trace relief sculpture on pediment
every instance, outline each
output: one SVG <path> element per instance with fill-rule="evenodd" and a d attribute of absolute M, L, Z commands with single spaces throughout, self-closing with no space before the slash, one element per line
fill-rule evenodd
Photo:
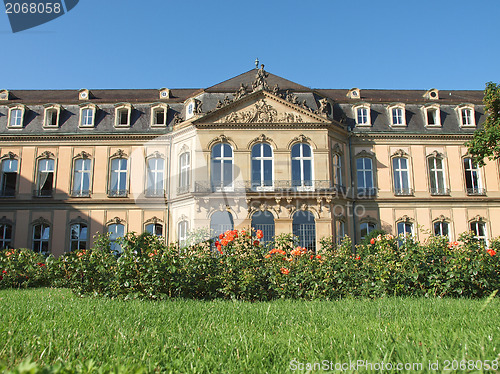
<path fill-rule="evenodd" d="M 254 104 L 254 107 L 249 110 L 237 112 L 233 112 L 225 116 L 216 122 L 220 123 L 302 123 L 303 119 L 300 114 L 287 112 L 283 113 L 280 113 L 263 99 L 262 99 Z"/>

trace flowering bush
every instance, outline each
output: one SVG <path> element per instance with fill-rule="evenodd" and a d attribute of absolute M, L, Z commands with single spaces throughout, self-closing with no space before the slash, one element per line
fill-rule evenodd
<path fill-rule="evenodd" d="M 289 234 L 276 236 L 273 242 L 262 245 L 263 232 L 247 230 L 229 230 L 214 239 L 208 238 L 184 248 L 174 245 L 167 246 L 154 235 L 129 233 L 121 239 L 122 253 L 117 255 L 111 251 L 109 237 L 105 235 L 98 236 L 92 249 L 68 253 L 58 258 L 44 257 L 29 250 L 0 250 L 0 287 L 62 286 L 71 288 L 80 295 L 103 295 L 111 297 L 159 299 L 174 297 L 205 299 L 220 298 L 250 300 L 269 300 L 278 298 L 333 299 L 348 297 L 380 297 L 388 295 L 416 296 L 483 297 L 500 288 L 500 242 L 494 239 L 487 248 L 471 234 L 463 234 L 457 242 L 450 242 L 444 237 L 431 237 L 424 243 L 415 242 L 411 237 L 399 238 L 381 232 L 364 244 L 358 245 L 353 253 L 351 240 L 347 237 L 337 246 L 331 238 L 323 238 L 320 253 L 314 253 L 298 245 L 297 238 Z"/>

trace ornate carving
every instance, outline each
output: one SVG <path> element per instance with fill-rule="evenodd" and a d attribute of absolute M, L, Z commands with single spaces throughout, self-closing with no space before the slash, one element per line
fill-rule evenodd
<path fill-rule="evenodd" d="M 263 99 L 257 101 L 251 110 L 238 112 L 233 112 L 227 115 L 218 121 L 220 123 L 302 123 L 303 121 L 302 117 L 298 114 L 294 113 L 282 113 L 279 115 L 277 111 Z"/>
<path fill-rule="evenodd" d="M 310 141 L 310 138 L 304 135 L 305 134 L 300 134 L 300 135 L 292 139 L 289 144 L 289 148 L 292 144 L 297 143 L 306 143 Z"/>
<path fill-rule="evenodd" d="M 78 216 L 78 217 L 71 220 L 69 222 L 70 225 L 75 224 L 82 223 L 86 223 L 87 221 L 80 216 Z"/>
<path fill-rule="evenodd" d="M 91 158 L 91 154 L 90 154 L 85 151 L 83 151 L 81 152 L 74 157 L 77 159 L 81 158 L 83 159 L 87 159 Z"/>
<path fill-rule="evenodd" d="M 256 75 L 255 80 L 252 85 L 253 91 L 254 92 L 261 89 L 269 91 L 270 89 L 268 85 L 266 80 L 269 75 L 264 69 L 264 64 L 261 64 L 261 66 L 258 70 Z"/>
<path fill-rule="evenodd" d="M 233 100 L 230 98 L 229 97 L 227 94 L 224 98 L 223 102 L 223 106 L 230 105 L 228 104 L 232 103 Z"/>
<path fill-rule="evenodd" d="M 325 98 L 319 100 L 320 107 L 319 108 L 319 113 L 324 115 L 328 115 L 330 111 L 329 108 L 329 103 L 327 99 Z"/>
<path fill-rule="evenodd" d="M 359 152 L 354 156 L 356 157 L 360 157 L 371 158 L 375 156 L 374 153 L 366 151 L 367 150 L 363 150 Z"/>
<path fill-rule="evenodd" d="M 449 218 L 444 216 L 445 215 L 441 215 L 433 222 L 445 222 L 450 221 Z"/>
<path fill-rule="evenodd" d="M 429 154 L 428 157 L 441 158 L 441 159 L 444 158 L 444 155 L 436 150 L 435 150 Z"/>
<path fill-rule="evenodd" d="M 223 107 L 224 105 L 222 101 L 220 100 L 218 100 L 216 107 L 216 109 L 219 109 Z"/>
<path fill-rule="evenodd" d="M 156 150 L 151 154 L 146 157 L 149 158 L 165 158 L 164 154 L 160 153 L 160 152 Z"/>
<path fill-rule="evenodd" d="M 42 225 L 50 226 L 50 222 L 46 219 L 44 217 L 40 217 L 36 219 L 32 222 L 32 224 L 33 226 L 38 225 Z"/>
<path fill-rule="evenodd" d="M 404 215 L 402 217 L 397 220 L 397 222 L 410 223 L 414 222 L 414 219 L 409 217 L 410 216 Z"/>
<path fill-rule="evenodd" d="M 291 103 L 297 105 L 298 103 L 298 97 L 289 90 L 287 90 L 285 96 L 285 100 L 286 100 Z"/>
<path fill-rule="evenodd" d="M 106 225 L 115 224 L 124 224 L 125 222 L 125 221 L 118 217 L 115 217 L 106 222 Z"/>
<path fill-rule="evenodd" d="M 332 153 L 337 154 L 341 154 L 343 153 L 342 148 L 339 144 L 340 143 L 335 143 L 335 144 L 332 148 Z"/>
<path fill-rule="evenodd" d="M 13 160 L 13 159 L 17 159 L 18 157 L 19 156 L 11 151 L 7 152 L 9 153 L 3 155 L 2 158 L 5 158 Z"/>
<path fill-rule="evenodd" d="M 202 101 L 195 99 L 194 102 L 194 107 L 195 105 L 194 112 L 196 114 L 202 114 L 202 105 L 203 105 Z"/>
<path fill-rule="evenodd" d="M 399 157 L 403 157 L 408 156 L 408 152 L 407 154 L 403 149 L 399 149 L 393 153 L 393 156 Z"/>
<path fill-rule="evenodd" d="M 240 87 L 234 94 L 234 101 L 238 100 L 243 97 L 247 94 L 247 86 L 242 83 L 241 83 Z"/>
<path fill-rule="evenodd" d="M 274 88 L 273 86 L 273 90 L 272 93 L 276 96 L 280 97 L 280 93 L 279 92 L 280 90 L 278 84 L 275 84 Z"/>
<path fill-rule="evenodd" d="M 175 113 L 174 118 L 173 116 L 173 121 L 174 125 L 177 125 L 184 121 L 181 115 L 179 114 L 181 113 Z"/>
<path fill-rule="evenodd" d="M 471 221 L 472 222 L 485 222 L 486 220 L 485 218 L 480 215 L 476 215 Z"/>
<path fill-rule="evenodd" d="M 55 157 L 53 153 L 49 151 L 45 151 L 40 154 L 39 158 L 44 158 L 46 159 L 53 158 Z"/>
<path fill-rule="evenodd" d="M 111 154 L 111 158 L 123 158 L 127 157 L 127 155 L 124 150 L 120 149 L 118 149 L 112 156 Z"/>
<path fill-rule="evenodd" d="M 153 216 L 153 217 L 149 219 L 144 222 L 145 225 L 150 224 L 157 224 L 161 222 L 163 222 L 163 220 L 155 216 Z"/>

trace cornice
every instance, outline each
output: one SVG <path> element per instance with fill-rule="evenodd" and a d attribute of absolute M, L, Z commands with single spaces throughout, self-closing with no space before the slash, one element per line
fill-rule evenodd
<path fill-rule="evenodd" d="M 413 133 L 410 134 L 406 133 L 369 133 L 365 132 L 361 133 L 355 133 L 351 132 L 350 135 L 352 137 L 359 138 L 382 139 L 437 139 L 468 140 L 472 138 L 474 134 L 435 134 Z"/>
<path fill-rule="evenodd" d="M 13 141 L 22 142 L 45 141 L 79 141 L 90 142 L 98 140 L 148 140 L 171 135 L 171 133 L 165 134 L 158 133 L 152 134 L 92 134 L 39 134 L 35 135 L 17 134 L 4 134 L 0 135 L 0 141 Z"/>

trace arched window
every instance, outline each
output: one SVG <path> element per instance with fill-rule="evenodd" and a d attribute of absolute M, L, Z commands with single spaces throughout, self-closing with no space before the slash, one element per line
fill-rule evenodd
<path fill-rule="evenodd" d="M 165 192 L 164 183 L 164 174 L 165 160 L 160 157 L 153 157 L 148 159 L 147 160 L 147 177 L 146 196 L 151 197 L 163 197 Z"/>
<path fill-rule="evenodd" d="M 394 181 L 394 187 L 395 195 L 411 195 L 412 191 L 410 187 L 409 176 L 409 170 L 408 159 L 404 157 L 394 157 L 392 160 L 393 171 Z"/>
<path fill-rule="evenodd" d="M 8 127 L 11 128 L 22 128 L 23 126 L 24 115 L 27 108 L 23 105 L 15 105 L 9 109 Z"/>
<path fill-rule="evenodd" d="M 435 221 L 433 224 L 433 232 L 435 236 L 443 236 L 447 237 L 449 241 L 451 240 L 450 233 L 449 223 L 445 221 Z"/>
<path fill-rule="evenodd" d="M 484 191 L 481 175 L 481 171 L 477 164 L 473 162 L 471 158 L 467 157 L 463 159 L 465 178 L 466 186 L 466 190 L 468 195 L 481 195 L 485 194 L 485 189 Z"/>
<path fill-rule="evenodd" d="M 311 148 L 308 144 L 302 143 L 298 143 L 293 146 L 291 150 L 292 178 L 292 186 L 298 189 L 307 190 L 311 190 L 313 186 L 313 180 L 312 152 Z"/>
<path fill-rule="evenodd" d="M 91 160 L 87 158 L 74 159 L 73 179 L 72 196 L 77 197 L 85 197 L 90 196 L 91 165 Z"/>
<path fill-rule="evenodd" d="M 428 168 L 430 180 L 430 191 L 432 195 L 446 195 L 450 193 L 446 186 L 443 161 L 442 157 L 433 156 L 428 158 Z"/>
<path fill-rule="evenodd" d="M 157 237 L 163 236 L 163 227 L 161 224 L 157 223 L 150 223 L 152 224 L 147 224 L 145 227 L 145 231 L 149 233 L 154 236 L 159 236 Z"/>
<path fill-rule="evenodd" d="M 187 243 L 188 224 L 188 220 L 183 220 L 178 223 L 178 243 L 180 248 L 182 248 L 186 247 Z"/>
<path fill-rule="evenodd" d="M 126 197 L 128 192 L 127 187 L 127 174 L 128 160 L 125 158 L 113 158 L 110 163 L 110 181 L 108 193 L 109 197 Z"/>
<path fill-rule="evenodd" d="M 228 230 L 233 230 L 234 226 L 233 216 L 230 212 L 226 211 L 216 211 L 211 217 L 210 226 L 213 236 L 217 237 Z"/>
<path fill-rule="evenodd" d="M 2 160 L 1 165 L 0 188 L 0 197 L 11 197 L 15 196 L 17 182 L 18 164 L 18 160 L 12 158 L 9 158 Z"/>
<path fill-rule="evenodd" d="M 55 161 L 52 159 L 41 159 L 38 161 L 37 180 L 37 187 L 36 191 L 35 196 L 40 197 L 51 197 L 53 193 L 54 173 Z"/>
<path fill-rule="evenodd" d="M 61 110 L 61 106 L 58 104 L 48 104 L 45 108 L 43 127 L 47 128 L 57 128 L 59 125 L 59 119 Z"/>
<path fill-rule="evenodd" d="M 268 211 L 257 211 L 252 215 L 251 226 L 254 230 L 261 230 L 263 234 L 263 238 L 261 240 L 262 243 L 266 243 L 271 242 L 275 234 L 275 228 L 274 217 L 272 213 Z"/>
<path fill-rule="evenodd" d="M 118 223 L 116 224 L 112 224 L 108 226 L 109 240 L 110 238 L 111 246 L 111 250 L 115 253 L 121 253 L 122 249 L 121 245 L 117 242 L 117 239 L 124 236 L 125 232 L 125 226 L 122 224 Z"/>
<path fill-rule="evenodd" d="M 70 230 L 70 250 L 73 251 L 79 250 L 83 250 L 87 249 L 88 231 L 87 225 L 83 223 L 79 223 L 71 225 Z"/>
<path fill-rule="evenodd" d="M 179 193 L 184 193 L 189 191 L 190 183 L 190 152 L 183 152 L 179 157 Z"/>
<path fill-rule="evenodd" d="M 1 223 L 0 226 L 0 250 L 3 249 L 11 248 L 12 236 L 12 225 L 5 223 Z"/>
<path fill-rule="evenodd" d="M 211 157 L 211 178 L 212 188 L 216 191 L 229 191 L 233 189 L 233 151 L 231 146 L 226 143 L 219 143 L 212 148 Z"/>
<path fill-rule="evenodd" d="M 253 146 L 251 154 L 252 156 L 252 188 L 259 190 L 268 190 L 272 189 L 273 183 L 273 153 L 272 149 L 270 145 L 266 143 L 260 143 Z"/>
<path fill-rule="evenodd" d="M 45 223 L 41 223 L 33 225 L 32 247 L 32 251 L 40 253 L 48 253 L 49 251 L 50 230 L 50 226 Z"/>
<path fill-rule="evenodd" d="M 376 230 L 376 224 L 372 222 L 362 222 L 360 225 L 360 240 L 364 240 L 372 231 Z"/>
<path fill-rule="evenodd" d="M 94 127 L 95 123 L 95 116 L 97 108 L 95 105 L 91 104 L 87 104 L 80 107 L 80 127 Z"/>
<path fill-rule="evenodd" d="M 488 246 L 488 240 L 486 227 L 486 223 L 480 220 L 475 220 L 470 222 L 470 230 L 473 234 L 475 238 L 476 239 L 484 243 L 484 245 Z"/>
<path fill-rule="evenodd" d="M 296 212 L 293 216 L 292 229 L 293 227 L 293 234 L 299 238 L 299 245 L 311 251 L 316 252 L 316 242 L 315 221 L 314 217 L 312 213 L 308 211 L 303 211 L 301 210 Z"/>

